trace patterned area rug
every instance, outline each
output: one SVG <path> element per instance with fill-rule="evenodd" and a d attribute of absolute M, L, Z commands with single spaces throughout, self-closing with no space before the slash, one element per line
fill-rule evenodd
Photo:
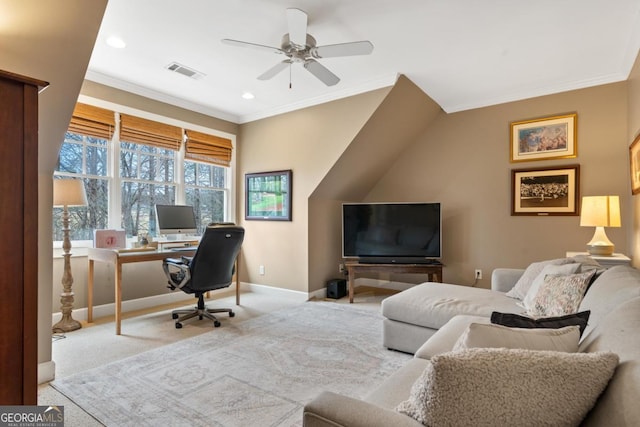
<path fill-rule="evenodd" d="M 230 322 L 210 332 L 97 368 L 54 381 L 52 386 L 107 426 L 302 426 L 302 407 L 324 389 L 360 398 L 409 360 L 412 356 L 384 349 L 381 344 L 381 315 L 374 311 L 330 302 L 307 302 L 298 306 L 234 324 Z"/>

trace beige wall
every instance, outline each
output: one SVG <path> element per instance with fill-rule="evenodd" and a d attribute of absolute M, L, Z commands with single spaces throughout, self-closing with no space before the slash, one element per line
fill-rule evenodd
<path fill-rule="evenodd" d="M 389 88 L 374 91 L 242 125 L 240 133 L 239 158 L 237 172 L 239 218 L 246 231 L 242 252 L 241 281 L 304 292 L 308 292 L 308 268 L 309 222 L 308 199 L 320 182 L 353 140 L 388 92 Z M 293 170 L 292 221 L 244 221 L 244 174 L 249 173 L 282 170 Z M 259 275 L 259 265 L 265 266 L 265 275 Z"/>
<path fill-rule="evenodd" d="M 627 140 L 630 145 L 640 134 L 640 55 L 636 60 L 628 81 L 628 127 Z M 637 195 L 631 197 L 632 203 L 632 225 L 633 223 L 631 238 L 631 251 L 634 255 L 633 260 L 633 264 L 636 268 L 640 267 L 640 197 Z"/>
<path fill-rule="evenodd" d="M 576 163 L 580 165 L 580 194 L 585 195 L 617 194 L 621 197 L 623 226 L 619 229 L 606 229 L 618 252 L 630 253 L 632 222 L 628 170 L 627 99 L 627 83 L 618 83 L 447 115 L 443 113 L 388 171 L 366 198 L 371 201 L 399 201 L 408 200 L 440 201 L 443 205 L 443 256 L 445 281 L 460 284 L 472 284 L 475 268 L 483 269 L 484 277 L 479 286 L 489 287 L 490 273 L 495 267 L 524 267 L 533 261 L 564 256 L 566 251 L 583 251 L 594 229 L 579 227 L 579 216 L 557 217 L 511 216 L 511 168 L 559 167 Z M 578 157 L 574 159 L 540 161 L 514 164 L 509 162 L 509 122 L 558 114 L 577 111 L 578 117 Z"/>

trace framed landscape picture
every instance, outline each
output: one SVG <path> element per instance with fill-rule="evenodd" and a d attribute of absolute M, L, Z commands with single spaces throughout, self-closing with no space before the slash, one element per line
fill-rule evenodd
<path fill-rule="evenodd" d="M 291 197 L 292 185 L 292 170 L 284 170 L 282 171 L 266 172 L 245 174 L 245 219 L 250 220 L 270 220 L 291 221 L 292 217 Z"/>
<path fill-rule="evenodd" d="M 511 215 L 537 215 L 541 216 L 554 215 L 579 215 L 579 165 L 570 165 L 556 168 L 522 169 L 512 170 L 512 208 Z"/>
<path fill-rule="evenodd" d="M 631 188 L 633 196 L 640 193 L 640 135 L 638 135 L 630 146 L 629 148 L 630 166 Z"/>
<path fill-rule="evenodd" d="M 510 128 L 510 162 L 522 162 L 538 160 L 573 158 L 577 157 L 577 114 L 562 115 L 516 122 L 512 122 Z"/>

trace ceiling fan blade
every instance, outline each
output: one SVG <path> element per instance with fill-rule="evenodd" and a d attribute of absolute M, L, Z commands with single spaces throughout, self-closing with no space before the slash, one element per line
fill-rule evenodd
<path fill-rule="evenodd" d="M 229 39 L 222 39 L 221 42 L 228 45 L 246 48 L 258 49 L 259 50 L 268 51 L 272 53 L 281 54 L 285 52 L 278 48 L 257 44 Z"/>
<path fill-rule="evenodd" d="M 337 84 L 340 80 L 338 77 L 321 64 L 313 59 L 308 59 L 304 64 L 304 68 L 306 69 L 324 83 L 328 86 L 332 86 Z"/>
<path fill-rule="evenodd" d="M 288 59 L 278 63 L 274 66 L 259 76 L 258 77 L 259 80 L 268 80 L 272 78 L 279 73 L 285 69 L 291 64 L 291 60 L 288 60 Z"/>
<path fill-rule="evenodd" d="M 286 12 L 289 34 L 289 41 L 297 47 L 304 48 L 306 44 L 307 36 L 307 26 L 308 18 L 305 12 L 296 8 L 287 8 Z"/>
<path fill-rule="evenodd" d="M 323 58 L 336 57 L 360 55 L 367 55 L 372 53 L 373 49 L 373 44 L 368 41 L 361 41 L 357 42 L 353 42 L 320 46 L 311 48 L 310 53 L 315 58 Z"/>

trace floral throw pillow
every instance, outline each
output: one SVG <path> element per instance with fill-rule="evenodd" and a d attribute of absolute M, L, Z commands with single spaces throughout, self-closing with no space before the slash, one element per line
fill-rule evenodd
<path fill-rule="evenodd" d="M 587 271 L 589 272 L 569 275 L 547 275 L 540 287 L 531 305 L 528 309 L 527 314 L 538 317 L 559 316 L 576 313 L 586 290 L 595 271 Z"/>

